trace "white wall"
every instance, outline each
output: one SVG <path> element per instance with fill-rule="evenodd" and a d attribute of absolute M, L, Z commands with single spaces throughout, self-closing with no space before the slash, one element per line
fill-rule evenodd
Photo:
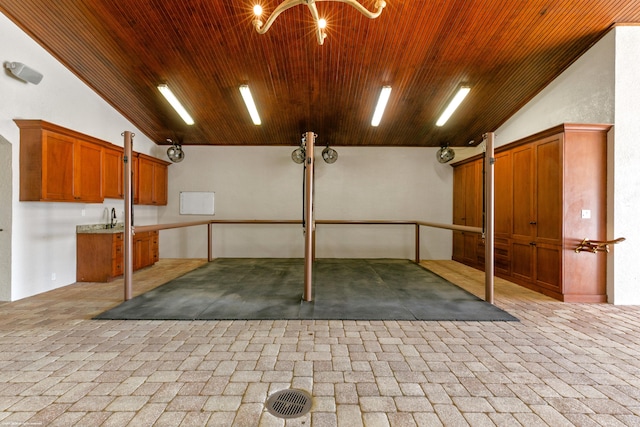
<path fill-rule="evenodd" d="M 612 286 L 609 295 L 611 302 L 618 304 L 640 304 L 640 265 L 635 245 L 640 239 L 640 226 L 638 226 L 638 212 L 640 212 L 640 151 L 639 147 L 640 123 L 640 26 L 620 26 L 615 29 L 615 142 L 609 145 L 609 193 L 611 197 L 609 201 L 609 238 L 626 237 L 626 241 L 616 246 L 609 258 L 608 269 L 609 281 Z"/>
<path fill-rule="evenodd" d="M 640 164 L 640 151 L 637 146 L 640 133 L 640 107 L 638 101 L 640 94 L 640 26 L 621 26 L 613 29 L 555 80 L 496 131 L 496 145 L 500 146 L 564 122 L 583 123 L 612 123 L 614 127 L 609 136 L 607 234 L 609 239 L 626 236 L 627 241 L 614 247 L 609 255 L 597 254 L 608 257 L 607 290 L 609 302 L 617 304 L 640 304 L 640 265 L 632 243 L 640 238 L 640 229 L 637 225 L 636 212 L 640 212 L 640 176 L 637 171 Z"/>
<path fill-rule="evenodd" d="M 3 67 L 0 73 L 0 135 L 13 145 L 12 258 L 11 301 L 22 298 L 75 282 L 76 272 L 75 225 L 102 222 L 105 208 L 115 207 L 120 215 L 123 210 L 123 202 L 118 200 L 108 200 L 103 204 L 19 202 L 19 130 L 12 119 L 42 119 L 107 141 L 117 145 L 123 146 L 121 134 L 124 130 L 135 131 L 134 150 L 153 155 L 159 151 L 152 142 L 9 20 L 0 13 L 0 39 L 2 43 L 2 62 L 22 62 L 42 73 L 44 77 L 39 85 L 28 84 L 14 78 Z M 149 207 L 136 208 L 136 220 L 138 224 L 157 222 L 157 208 Z M 5 295 L 6 288 L 0 294 Z"/>
<path fill-rule="evenodd" d="M 335 147 L 339 154 L 338 161 L 330 166 L 320 159 L 321 148 L 316 148 L 315 183 L 315 219 L 398 220 L 425 220 L 451 224 L 452 210 L 452 168 L 435 161 L 436 148 L 401 148 Z M 160 212 L 160 221 L 164 223 L 197 220 L 208 217 L 179 215 L 179 191 L 215 191 L 215 219 L 287 219 L 300 220 L 302 216 L 302 189 L 303 167 L 290 160 L 294 145 L 267 147 L 207 147 L 185 146 L 185 160 L 169 168 L 169 204 Z M 319 225 L 317 231 L 317 257 L 374 257 L 413 258 L 414 226 L 341 226 Z M 214 257 L 303 257 L 303 233 L 299 225 L 215 225 L 214 230 Z M 206 225 L 186 229 L 162 231 L 160 241 L 160 257 L 207 257 Z M 421 231 L 422 242 L 421 255 L 422 259 L 451 259 L 451 232 L 423 227 Z"/>

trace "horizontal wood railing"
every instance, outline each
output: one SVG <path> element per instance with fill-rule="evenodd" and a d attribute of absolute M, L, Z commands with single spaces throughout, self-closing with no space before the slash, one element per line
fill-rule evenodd
<path fill-rule="evenodd" d="M 474 227 L 451 224 L 446 224 L 422 221 L 400 220 L 315 220 L 316 225 L 328 224 L 335 225 L 413 225 L 415 228 L 415 262 L 420 263 L 420 226 L 482 234 L 483 230 L 479 227 Z M 162 224 L 138 226 L 134 227 L 135 231 L 141 232 L 171 229 L 189 227 L 203 225 L 207 225 L 208 229 L 208 260 L 212 262 L 213 258 L 212 237 L 212 226 L 216 224 L 225 224 L 266 225 L 283 225 L 302 224 L 302 220 L 223 220 L 209 220 L 185 222 Z M 314 253 L 315 251 L 315 237 L 314 239 Z"/>

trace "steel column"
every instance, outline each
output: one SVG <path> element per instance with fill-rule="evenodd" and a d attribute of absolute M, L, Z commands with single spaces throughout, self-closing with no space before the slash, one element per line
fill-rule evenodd
<path fill-rule="evenodd" d="M 494 132 L 485 134 L 486 149 L 485 156 L 485 189 L 486 193 L 485 202 L 485 300 L 493 305 L 494 299 L 494 165 L 495 161 L 494 154 Z"/>
<path fill-rule="evenodd" d="M 124 169 L 124 177 L 123 181 L 124 189 L 124 284 L 124 300 L 126 301 L 132 298 L 133 253 L 133 236 L 132 211 L 133 207 L 132 164 L 132 152 L 133 134 L 129 131 L 124 131 L 124 151 L 123 155 Z"/>
<path fill-rule="evenodd" d="M 313 132 L 306 132 L 305 167 L 305 222 L 306 226 L 305 233 L 305 254 L 304 277 L 304 287 L 303 300 L 307 302 L 312 301 L 312 273 L 314 253 L 314 245 L 315 219 L 313 209 L 313 183 L 314 175 L 313 171 L 314 163 L 314 157 L 315 135 Z"/>

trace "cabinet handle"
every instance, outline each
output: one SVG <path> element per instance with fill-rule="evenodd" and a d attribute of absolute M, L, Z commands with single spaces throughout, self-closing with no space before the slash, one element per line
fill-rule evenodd
<path fill-rule="evenodd" d="M 530 224 L 531 225 L 535 225 L 538 223 L 535 221 L 530 221 L 529 225 Z"/>
<path fill-rule="evenodd" d="M 533 242 L 528 243 L 532 246 L 536 246 L 536 244 L 537 243 Z"/>

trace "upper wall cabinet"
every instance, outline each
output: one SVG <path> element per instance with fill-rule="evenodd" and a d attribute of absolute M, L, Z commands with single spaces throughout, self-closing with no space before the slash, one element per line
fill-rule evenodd
<path fill-rule="evenodd" d="M 103 146 L 80 139 L 77 135 L 55 125 L 40 120 L 15 120 L 21 131 L 20 156 L 20 201 L 103 202 L 102 185 L 102 170 Z"/>
<path fill-rule="evenodd" d="M 167 205 L 168 169 L 169 163 L 140 153 L 137 157 L 137 179 L 135 183 L 136 192 L 134 197 L 135 203 L 151 205 Z"/>
<path fill-rule="evenodd" d="M 101 203 L 106 198 L 122 199 L 124 195 L 123 180 L 123 148 L 112 144 L 41 120 L 14 120 L 20 129 L 20 201 L 80 202 L 87 203 Z M 168 167 L 169 163 L 144 154 L 134 153 L 132 167 L 134 178 L 135 203 L 155 205 L 167 205 Z"/>

